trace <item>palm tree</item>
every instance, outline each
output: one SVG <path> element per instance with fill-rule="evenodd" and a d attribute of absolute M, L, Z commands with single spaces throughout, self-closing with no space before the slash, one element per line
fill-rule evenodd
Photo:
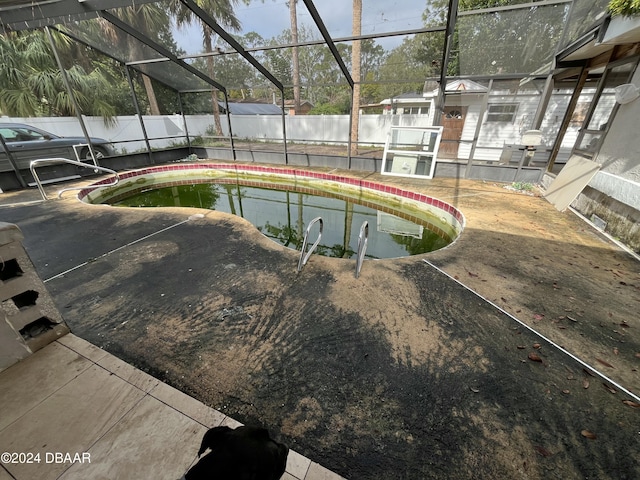
<path fill-rule="evenodd" d="M 156 39 L 159 32 L 167 29 L 169 22 L 167 12 L 155 3 L 147 3 L 145 4 L 123 8 L 119 16 L 123 21 L 152 39 Z M 130 53 L 130 57 L 136 60 L 143 59 L 142 46 L 139 41 L 125 34 L 105 19 L 101 18 L 95 20 L 102 35 L 121 48 L 125 49 Z M 160 115 L 160 110 L 153 86 L 149 77 L 143 73 L 142 77 L 149 103 L 150 115 Z M 146 68 L 143 64 L 140 68 L 144 73 Z"/>
<path fill-rule="evenodd" d="M 297 0 L 290 0 L 289 2 L 292 44 L 294 45 L 292 52 L 293 56 L 292 61 L 292 76 L 294 103 L 294 109 L 295 113 L 299 113 L 301 99 L 300 98 L 300 83 L 299 60 L 299 54 L 297 45 L 298 41 L 297 10 L 296 8 Z"/>
<path fill-rule="evenodd" d="M 194 3 L 199 7 L 209 13 L 221 26 L 232 29 L 237 31 L 240 27 L 240 23 L 233 11 L 233 7 L 238 4 L 238 0 L 195 0 Z M 210 78 L 215 78 L 214 57 L 210 55 L 213 51 L 213 41 L 214 33 L 210 26 L 202 21 L 202 28 L 204 51 L 209 54 L 206 58 L 207 66 L 207 72 Z M 190 24 L 195 20 L 200 19 L 191 10 L 184 8 L 179 0 L 173 0 L 170 8 L 175 15 L 176 23 L 179 28 Z M 222 135 L 222 128 L 220 120 L 220 114 L 218 102 L 217 90 L 212 89 L 212 104 L 216 133 L 218 136 Z M 245 3 L 249 3 L 249 0 L 244 0 Z"/>
<path fill-rule="evenodd" d="M 351 141 L 351 155 L 357 155 L 358 147 L 359 112 L 360 106 L 360 85 L 361 49 L 361 40 L 354 40 L 352 47 L 352 76 L 354 83 L 352 97 L 352 122 L 350 135 Z M 353 0 L 352 36 L 361 36 L 362 0 Z"/>
<path fill-rule="evenodd" d="M 63 75 L 56 63 L 51 44 L 42 30 L 10 32 L 0 35 L 0 57 L 2 65 L 0 69 L 0 114 L 19 117 L 61 115 L 76 115 L 73 102 L 65 86 Z M 94 67 L 89 71 L 81 66 L 76 58 L 71 61 L 73 44 L 69 38 L 54 31 L 52 36 L 63 63 L 70 65 L 64 72 L 68 80 L 77 103 L 83 113 L 91 115 L 101 115 L 107 120 L 115 115 L 115 108 L 107 101 L 111 83 L 101 66 Z"/>

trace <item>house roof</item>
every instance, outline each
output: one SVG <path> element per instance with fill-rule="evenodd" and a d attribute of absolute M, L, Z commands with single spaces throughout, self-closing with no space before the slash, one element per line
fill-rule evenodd
<path fill-rule="evenodd" d="M 282 109 L 275 104 L 261 103 L 237 102 L 228 102 L 230 114 L 245 115 L 282 115 Z M 219 106 L 224 109 L 225 107 L 225 102 L 219 102 Z"/>
<path fill-rule="evenodd" d="M 284 101 L 285 107 L 292 107 L 294 104 L 294 100 L 286 100 Z M 302 100 L 300 103 L 301 107 L 303 105 L 308 105 L 312 107 L 314 106 L 312 103 L 306 100 Z"/>
<path fill-rule="evenodd" d="M 421 102 L 425 99 L 422 94 L 410 93 L 404 93 L 385 99 L 380 102 L 381 105 L 390 105 L 392 102 L 397 104 L 406 103 L 412 103 Z"/>

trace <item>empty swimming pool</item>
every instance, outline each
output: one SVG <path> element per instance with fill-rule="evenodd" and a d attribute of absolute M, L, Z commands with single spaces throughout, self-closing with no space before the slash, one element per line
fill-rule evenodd
<path fill-rule="evenodd" d="M 299 250 L 302 244 L 305 228 L 313 218 L 320 216 L 324 223 L 322 239 L 316 253 L 332 257 L 350 258 L 355 256 L 360 227 L 366 220 L 369 225 L 369 239 L 366 253 L 368 258 L 394 258 L 430 252 L 446 246 L 456 239 L 463 227 L 463 216 L 450 205 L 435 199 L 394 188 L 392 192 L 383 184 L 329 174 L 280 168 L 232 164 L 178 164 L 162 167 L 150 168 L 122 174 L 119 185 L 95 190 L 87 189 L 80 193 L 80 198 L 91 203 L 106 203 L 112 205 L 134 207 L 179 206 L 212 209 L 240 216 L 249 221 L 267 237 L 287 247 Z"/>

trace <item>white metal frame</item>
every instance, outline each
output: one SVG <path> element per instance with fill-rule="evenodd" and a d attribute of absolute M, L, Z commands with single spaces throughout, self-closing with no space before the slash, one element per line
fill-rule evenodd
<path fill-rule="evenodd" d="M 437 159 L 437 155 L 442 135 L 443 126 L 419 127 L 406 127 L 392 126 L 389 130 L 385 144 L 381 169 L 381 174 L 387 175 L 424 178 L 428 179 L 433 178 Z M 421 141 L 409 142 L 405 145 L 415 148 L 396 149 L 391 142 L 395 131 L 406 131 L 415 133 L 416 140 L 419 137 Z M 422 161 L 430 161 L 428 174 L 419 174 L 415 173 L 417 164 Z M 425 134 L 428 134 L 429 141 L 425 142 Z M 435 139 L 431 140 L 435 133 Z"/>

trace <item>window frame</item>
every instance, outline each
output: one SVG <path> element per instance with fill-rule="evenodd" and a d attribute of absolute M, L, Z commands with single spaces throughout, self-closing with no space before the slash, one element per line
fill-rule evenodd
<path fill-rule="evenodd" d="M 509 102 L 507 103 L 489 103 L 487 106 L 487 110 L 485 122 L 498 123 L 512 123 L 515 121 L 519 107 L 519 103 L 515 102 Z M 512 112 L 491 112 L 492 107 L 514 107 Z M 510 118 L 505 120 L 492 118 L 498 116 L 505 116 L 510 115 Z"/>

